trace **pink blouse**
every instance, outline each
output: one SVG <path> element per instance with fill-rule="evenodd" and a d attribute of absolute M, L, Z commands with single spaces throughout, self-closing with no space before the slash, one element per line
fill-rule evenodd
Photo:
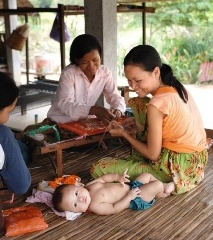
<path fill-rule="evenodd" d="M 126 107 L 124 100 L 121 96 L 118 90 L 115 82 L 109 69 L 105 66 L 101 65 L 98 70 L 93 81 L 92 80 L 91 84 L 85 75 L 78 66 L 69 64 L 62 72 L 59 80 L 59 84 L 54 101 L 48 112 L 47 116 L 52 120 L 59 123 L 63 123 L 72 121 L 76 121 L 80 119 L 86 119 L 88 116 L 90 108 L 95 105 L 102 92 L 107 102 L 110 106 L 110 110 L 119 109 L 122 113 L 125 111 Z"/>

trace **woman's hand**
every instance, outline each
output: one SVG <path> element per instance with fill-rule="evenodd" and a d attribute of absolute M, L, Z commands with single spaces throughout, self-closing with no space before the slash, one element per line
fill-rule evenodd
<path fill-rule="evenodd" d="M 109 133 L 113 136 L 123 136 L 124 132 L 126 132 L 122 126 L 117 124 L 116 121 L 112 121 L 108 126 L 107 129 Z"/>
<path fill-rule="evenodd" d="M 131 117 L 126 118 L 123 122 L 122 125 L 124 128 L 125 129 L 128 131 L 133 130 L 131 129 L 136 129 L 136 123 L 135 118 Z"/>
<path fill-rule="evenodd" d="M 137 122 L 136 124 L 135 118 L 131 117 L 126 118 L 123 122 L 122 125 L 122 126 L 129 134 L 135 138 L 136 138 L 136 135 L 138 131 Z"/>
<path fill-rule="evenodd" d="M 116 109 L 114 110 L 112 110 L 112 112 L 115 116 L 115 118 L 121 118 L 122 114 L 122 112 L 120 110 Z"/>
<path fill-rule="evenodd" d="M 98 106 L 93 106 L 92 108 L 91 106 L 89 113 L 90 115 L 94 115 L 99 119 L 103 121 L 104 123 L 108 124 L 115 119 L 116 116 L 108 109 Z"/>

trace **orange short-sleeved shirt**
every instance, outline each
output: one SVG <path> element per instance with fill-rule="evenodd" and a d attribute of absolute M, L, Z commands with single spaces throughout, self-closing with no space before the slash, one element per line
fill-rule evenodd
<path fill-rule="evenodd" d="M 149 103 L 156 107 L 158 110 L 167 115 L 163 121 L 163 128 L 162 135 L 163 139 L 162 144 L 163 147 L 177 152 L 184 152 L 188 153 L 197 151 L 200 152 L 206 148 L 206 133 L 202 121 L 201 116 L 195 103 L 192 97 L 188 91 L 188 102 L 184 103 L 182 99 L 179 96 L 176 90 L 172 87 L 167 86 L 158 89 L 153 97 Z"/>

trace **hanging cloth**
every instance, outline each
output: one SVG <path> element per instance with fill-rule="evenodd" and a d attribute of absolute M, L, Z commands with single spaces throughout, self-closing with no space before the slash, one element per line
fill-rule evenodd
<path fill-rule="evenodd" d="M 25 25 L 20 26 L 13 30 L 13 31 L 7 40 L 6 43 L 11 49 L 16 49 L 14 50 L 22 51 L 23 48 L 26 40 L 28 38 L 29 32 L 29 27 L 28 23 L 23 24 Z"/>
<path fill-rule="evenodd" d="M 60 42 L 60 28 L 59 15 L 58 12 L 54 20 L 52 28 L 50 34 L 50 38 L 54 39 L 56 41 Z M 66 23 L 64 23 L 64 27 L 65 41 L 66 42 L 70 41 L 70 35 L 69 35 Z"/>

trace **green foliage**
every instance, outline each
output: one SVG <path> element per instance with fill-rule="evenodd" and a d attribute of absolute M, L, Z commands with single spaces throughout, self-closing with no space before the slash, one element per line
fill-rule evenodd
<path fill-rule="evenodd" d="M 162 60 L 173 68 L 174 73 L 179 80 L 184 83 L 196 83 L 199 75 L 199 68 L 201 63 L 204 62 L 209 61 L 209 55 L 207 43 L 195 35 L 185 37 L 183 36 L 176 39 L 166 39 L 162 52 Z"/>
<path fill-rule="evenodd" d="M 174 25 L 187 27 L 191 27 L 197 25 L 202 25 L 209 21 L 208 15 L 207 13 L 211 11 L 212 7 L 212 3 L 211 0 L 206 0 L 202 2 L 198 0 L 187 1 L 183 0 L 178 0 L 180 1 L 172 1 L 160 2 L 152 3 L 152 6 L 156 8 L 156 13 L 151 15 L 147 22 L 156 24 L 157 22 L 156 28 L 159 28 L 159 26 L 164 26 L 171 27 Z M 162 28 L 160 27 L 159 31 Z"/>
<path fill-rule="evenodd" d="M 175 1 L 157 2 L 151 3 L 147 2 L 145 6 L 151 6 L 156 8 L 156 12 L 154 14 L 148 13 L 146 15 L 146 44 L 149 44 L 153 46 L 158 50 L 162 57 L 163 61 L 170 65 L 178 79 L 184 83 L 195 83 L 198 79 L 200 63 L 208 61 L 213 61 L 213 27 L 212 29 L 213 21 L 213 2 L 210 0 L 206 0 L 202 2 L 198 0 L 187 1 L 183 0 Z M 141 14 L 136 14 L 130 19 L 129 14 L 125 14 L 125 16 L 118 18 L 118 25 L 121 20 L 120 28 L 118 29 L 119 35 L 120 35 L 126 31 L 125 40 L 130 46 L 135 45 L 142 44 L 141 38 L 129 38 L 132 34 L 133 28 L 141 32 L 142 25 Z M 127 51 L 128 47 L 124 47 L 124 44 L 119 44 L 123 46 L 123 53 Z M 121 55 L 122 60 L 125 55 Z"/>

